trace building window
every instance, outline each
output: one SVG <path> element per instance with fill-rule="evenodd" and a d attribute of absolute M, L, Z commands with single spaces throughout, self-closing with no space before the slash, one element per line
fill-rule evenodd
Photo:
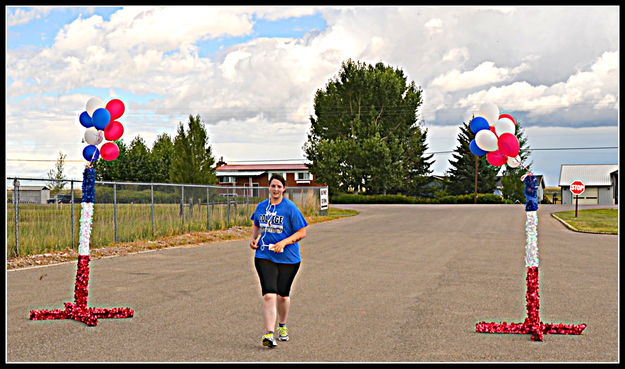
<path fill-rule="evenodd" d="M 236 183 L 236 177 L 232 176 L 225 176 L 221 177 L 221 183 Z"/>
<path fill-rule="evenodd" d="M 308 182 L 312 180 L 312 176 L 310 172 L 299 172 L 297 173 L 296 174 L 296 180 L 299 181 L 308 181 Z"/>
<path fill-rule="evenodd" d="M 268 180 L 270 180 L 272 176 L 272 175 L 277 174 L 281 175 L 285 180 L 286 182 L 287 178 L 287 173 L 285 172 L 268 172 Z"/>

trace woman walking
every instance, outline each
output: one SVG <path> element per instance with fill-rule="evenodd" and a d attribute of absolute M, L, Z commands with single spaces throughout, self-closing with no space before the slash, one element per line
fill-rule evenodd
<path fill-rule="evenodd" d="M 300 248 L 298 242 L 306 236 L 306 228 L 308 224 L 300 211 L 294 203 L 283 196 L 286 189 L 286 181 L 281 175 L 273 174 L 269 182 L 269 198 L 259 203 L 251 217 L 253 223 L 250 247 L 255 250 L 254 264 L 259 277 L 263 299 L 262 312 L 265 332 L 262 338 L 262 345 L 271 348 L 278 346 L 274 334 L 276 319 L 278 320 L 278 340 L 283 341 L 289 341 L 287 321 L 290 305 L 290 289 L 301 262 Z"/>

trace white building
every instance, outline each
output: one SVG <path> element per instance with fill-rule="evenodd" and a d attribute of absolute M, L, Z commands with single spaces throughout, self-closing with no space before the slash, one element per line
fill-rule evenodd
<path fill-rule="evenodd" d="M 577 180 L 581 181 L 585 186 L 585 191 L 578 197 L 578 204 L 588 204 L 611 205 L 618 204 L 618 164 L 595 164 L 591 165 L 583 164 L 563 164 L 560 171 L 559 186 L 561 190 L 560 196 L 562 200 L 562 204 L 575 204 L 575 197 L 570 191 L 570 187 L 571 183 Z"/>
<path fill-rule="evenodd" d="M 19 203 L 46 204 L 48 199 L 50 198 L 50 188 L 43 186 L 19 186 Z M 10 191 L 12 195 L 14 191 L 12 188 Z"/>

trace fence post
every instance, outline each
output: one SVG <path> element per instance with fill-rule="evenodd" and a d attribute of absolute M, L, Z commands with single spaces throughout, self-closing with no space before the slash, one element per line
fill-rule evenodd
<path fill-rule="evenodd" d="M 210 231 L 210 202 L 209 191 L 209 187 L 206 187 L 207 201 L 207 230 Z"/>
<path fill-rule="evenodd" d="M 180 215 L 183 219 L 184 222 L 184 186 L 182 186 L 181 189 L 180 210 Z"/>
<path fill-rule="evenodd" d="M 13 194 L 14 209 L 15 215 L 15 252 L 16 256 L 19 256 L 19 188 L 20 184 L 17 178 L 15 178 L 13 183 L 14 187 Z"/>
<path fill-rule="evenodd" d="M 71 227 L 72 247 L 73 250 L 76 246 L 75 245 L 75 232 L 74 215 L 75 217 L 74 210 L 74 206 L 75 202 L 74 197 L 74 182 L 72 179 L 70 182 L 70 188 L 71 200 L 70 207 Z"/>
<path fill-rule="evenodd" d="M 117 217 L 117 202 L 116 191 L 117 187 L 115 182 L 113 185 L 113 195 L 114 215 L 114 236 L 115 242 L 118 242 L 118 236 Z"/>
<path fill-rule="evenodd" d="M 226 198 L 226 200 L 228 205 L 227 210 L 227 221 L 226 228 L 229 228 L 230 226 L 230 206 L 231 208 L 230 202 L 231 204 L 230 198 L 229 200 L 227 195 Z"/>
<path fill-rule="evenodd" d="M 151 189 L 151 210 L 152 228 L 152 236 L 156 235 L 155 234 L 155 220 L 154 201 L 154 195 L 153 184 L 150 185 Z"/>

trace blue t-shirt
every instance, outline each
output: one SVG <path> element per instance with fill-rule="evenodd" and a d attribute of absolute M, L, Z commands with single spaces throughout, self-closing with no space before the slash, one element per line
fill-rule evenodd
<path fill-rule="evenodd" d="M 269 199 L 263 201 L 258 204 L 251 218 L 255 226 L 259 227 L 262 233 L 257 245 L 259 246 L 256 250 L 255 257 L 270 260 L 276 263 L 293 264 L 301 262 L 300 250 L 298 242 L 288 245 L 284 248 L 282 253 L 277 253 L 269 249 L 268 245 L 277 243 L 282 240 L 286 239 L 299 230 L 307 226 L 308 224 L 301 212 L 293 202 L 284 197 L 278 205 L 271 205 Z"/>

